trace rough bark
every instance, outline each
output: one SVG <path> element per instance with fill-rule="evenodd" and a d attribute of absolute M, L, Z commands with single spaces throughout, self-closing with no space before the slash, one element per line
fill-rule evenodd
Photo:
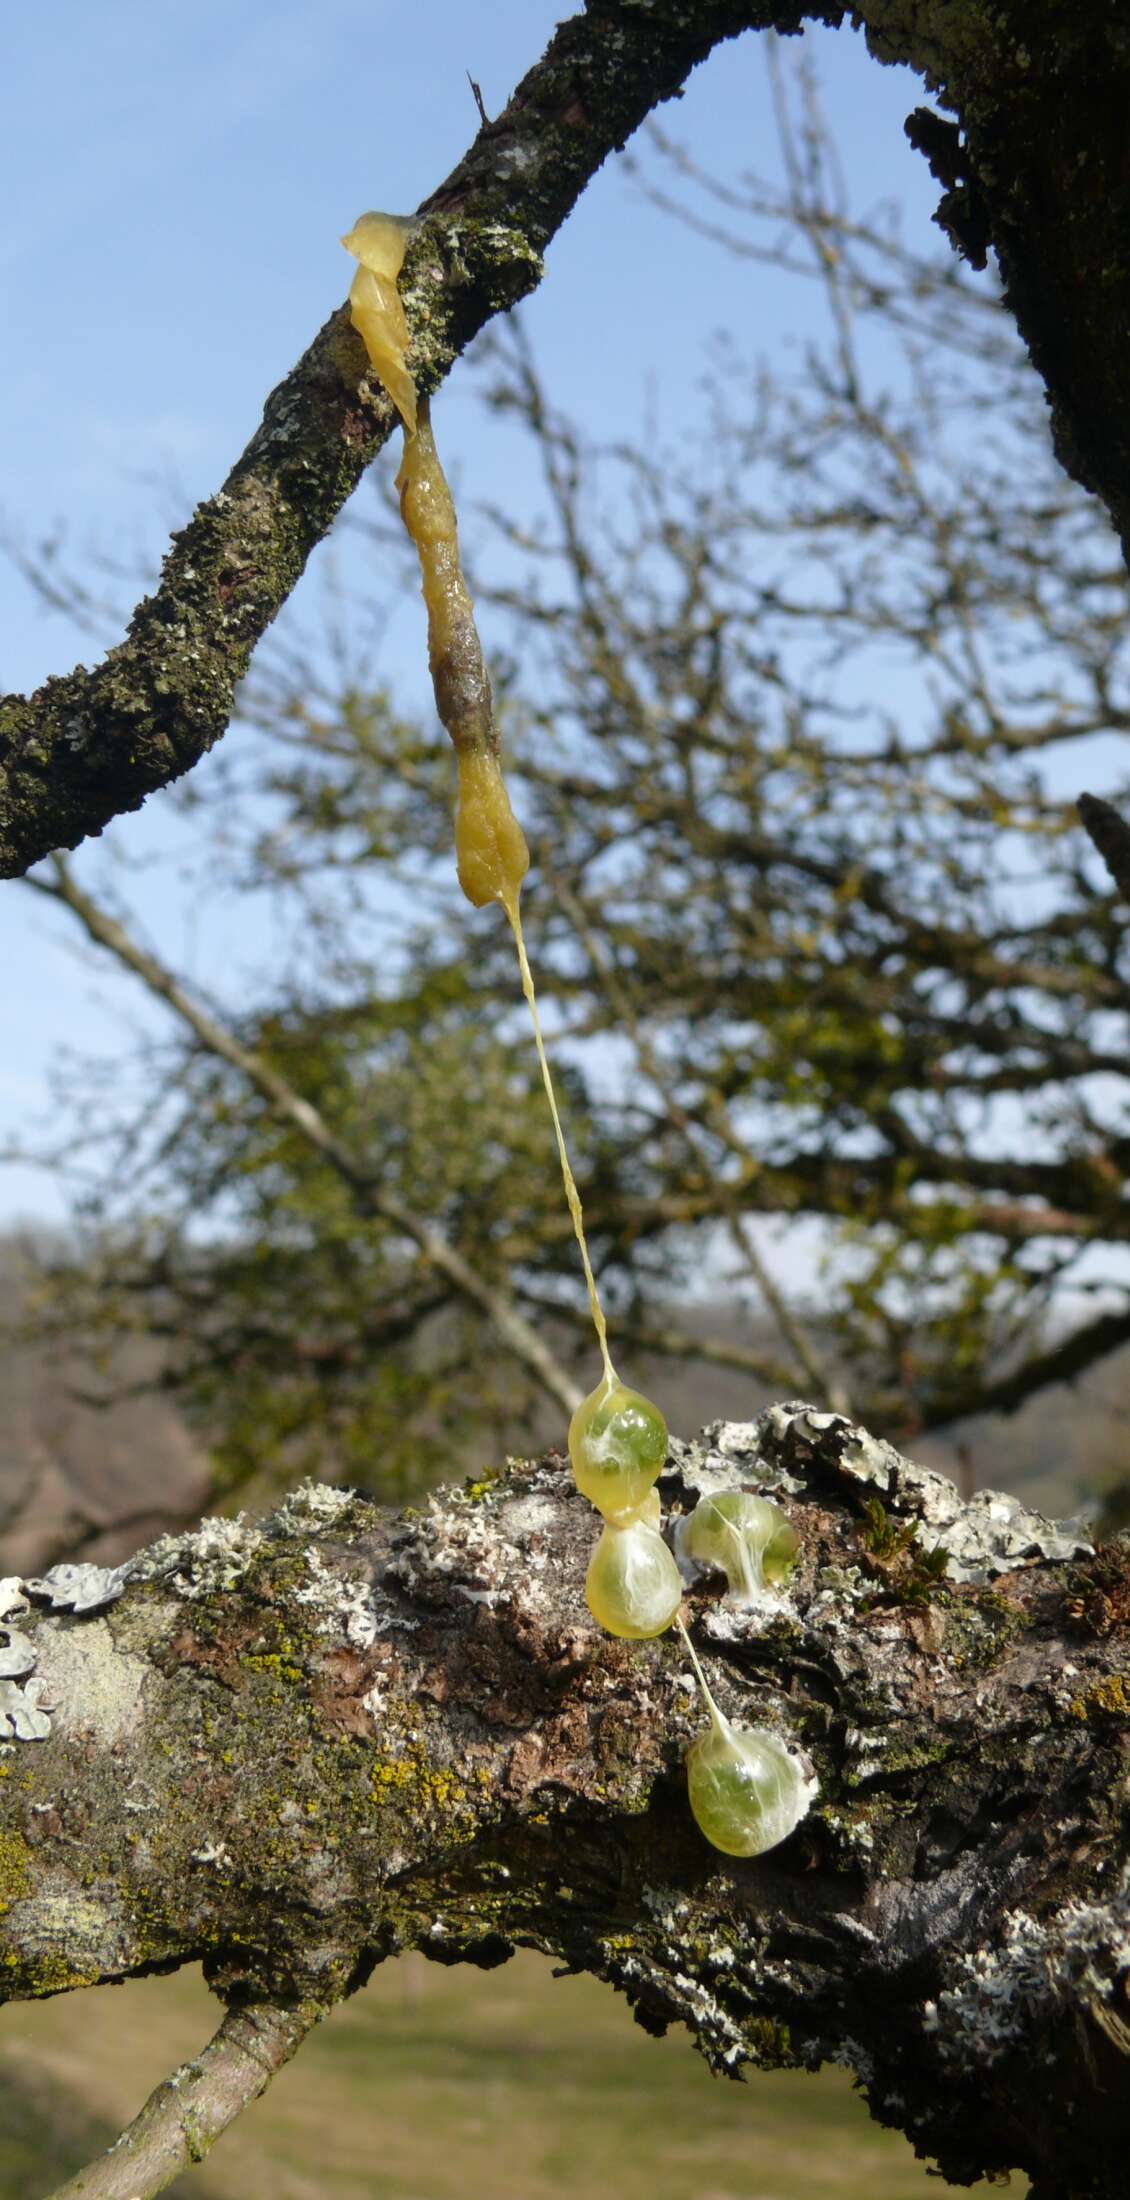
<path fill-rule="evenodd" d="M 1048 390 L 1057 445 L 1066 466 L 1104 499 L 1125 542 L 1130 534 L 1130 415 L 1124 368 L 1130 334 L 1130 178 L 1125 121 L 1130 91 L 1130 23 L 1105 0 L 864 0 L 856 12 L 878 57 L 915 66 L 957 121 L 921 109 L 908 127 L 945 187 L 938 217 L 957 246 L 976 262 L 997 251 L 1011 308 Z M 364 378 L 364 350 L 340 310 L 268 401 L 261 426 L 224 484 L 173 541 L 156 593 L 138 606 L 126 637 L 98 668 L 49 681 L 35 696 L 0 698 L 0 875 L 17 875 L 53 847 L 71 846 L 191 767 L 225 730 L 249 655 L 393 425 L 390 402 Z M 401 284 L 413 341 L 408 360 L 422 394 L 433 392 L 471 336 L 537 285 L 545 248 L 604 159 L 716 44 L 747 28 L 797 29 L 806 19 L 840 23 L 845 9 L 754 0 L 594 0 L 558 32 L 496 122 L 487 123 L 450 177 L 428 198 Z"/>
<path fill-rule="evenodd" d="M 219 1521 L 150 1547 L 117 1576 L 79 1568 L 28 1586 L 38 1616 L 20 1614 L 6 1585 L 12 1648 L 0 1651 L 9 1724 L 51 1731 L 0 1750 L 0 1974 L 16 1999 L 198 1960 L 229 2005 L 325 2006 L 365 1981 L 375 1963 L 411 1946 L 442 1962 L 500 1963 L 521 1943 L 613 1982 L 649 2030 L 683 2022 L 718 2072 L 837 2059 L 858 2072 L 876 2116 L 900 2127 L 957 2182 L 1021 2166 L 1044 2200 L 1109 2200 L 1123 2192 L 1130 2131 L 1130 1899 L 1127 1894 L 1130 1544 L 1091 1555 L 1079 1534 L 983 1493 L 969 1503 L 841 1418 L 793 1405 L 674 1446 L 661 1491 L 674 1514 L 720 1482 L 772 1490 L 800 1530 L 802 1558 L 787 1597 L 737 1609 L 710 1575 L 689 1588 L 686 1614 L 723 1706 L 738 1722 L 770 1724 L 813 1764 L 819 1795 L 790 1841 L 761 1860 L 738 1864 L 705 1846 L 688 1813 L 680 1760 L 701 1722 L 678 1643 L 615 1644 L 592 1626 L 581 1592 L 595 1521 L 556 1454 L 394 1518 L 357 1495 L 309 1485 L 258 1528 Z"/>

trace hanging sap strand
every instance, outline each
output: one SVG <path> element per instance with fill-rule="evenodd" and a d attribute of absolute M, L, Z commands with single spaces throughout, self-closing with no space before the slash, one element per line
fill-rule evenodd
<path fill-rule="evenodd" d="M 667 1454 L 667 1423 L 652 1401 L 621 1383 L 614 1366 L 557 1102 L 521 922 L 519 898 L 530 855 L 503 781 L 490 684 L 461 563 L 454 506 L 435 445 L 428 404 L 419 400 L 406 365 L 407 324 L 397 284 L 413 220 L 367 212 L 341 241 L 359 263 L 350 294 L 351 316 L 375 371 L 404 422 L 404 453 L 397 480 L 402 518 L 419 556 L 428 627 L 428 652 L 437 711 L 455 749 L 458 773 L 455 842 L 459 885 L 475 908 L 499 901 L 511 926 L 572 1224 L 578 1245 L 603 1369 L 601 1381 L 572 1415 L 567 1443 L 577 1485 L 605 1522 L 586 1574 L 586 1600 L 597 1623 L 620 1639 L 648 1639 L 665 1632 L 678 1617 L 682 1588 L 678 1567 L 662 1535 L 657 1482 Z M 789 1832 L 808 1801 L 788 1819 L 789 1776 L 804 1786 L 784 1747 L 760 1730 L 733 1730 L 717 1711 L 679 1618 L 711 1717 L 711 1729 L 694 1743 L 686 1759 L 692 1811 L 708 1839 L 731 1854 L 755 1855 Z M 774 1766 L 767 1745 L 778 1751 L 784 1766 Z M 780 1822 L 783 1830 L 763 1839 L 765 1829 Z M 766 1561 L 772 1536 L 760 1538 Z"/>

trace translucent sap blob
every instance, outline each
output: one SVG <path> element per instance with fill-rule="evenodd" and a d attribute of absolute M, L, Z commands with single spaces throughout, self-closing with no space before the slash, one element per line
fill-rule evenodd
<path fill-rule="evenodd" d="M 722 1852 L 737 1857 L 753 1857 L 774 1848 L 790 1834 L 809 1809 L 811 1788 L 779 1738 L 767 1729 L 735 1729 L 718 1715 L 689 1749 L 686 1760 L 690 1808 L 707 1841 Z"/>
<path fill-rule="evenodd" d="M 771 1502 L 745 1491 L 733 1490 L 703 1497 L 683 1527 L 681 1539 L 682 1551 L 702 1565 L 718 1568 L 725 1573 L 730 1591 L 747 1600 L 764 1588 L 781 1586 L 795 1562 L 800 1541 L 785 1514 Z"/>
<path fill-rule="evenodd" d="M 663 1633 L 673 1622 L 681 1602 L 682 1584 L 673 1556 L 655 1526 L 637 1519 L 622 1526 L 606 1525 L 598 1540 L 586 1575 L 586 1600 L 594 1620 L 612 1636 L 631 1639 L 648 1639 Z"/>
<path fill-rule="evenodd" d="M 615 1380 L 610 1385 L 606 1379 L 576 1408 L 569 1427 L 568 1447 L 577 1486 L 606 1520 L 624 1519 L 638 1513 L 663 1468 L 667 1452 L 667 1427 L 661 1412 L 651 1401 Z"/>
<path fill-rule="evenodd" d="M 397 407 L 408 433 L 416 428 L 416 389 L 404 362 L 409 333 L 397 282 L 413 222 L 392 215 L 372 212 L 362 214 L 340 242 L 359 263 L 350 294 L 351 321 L 363 339 L 371 366 Z"/>

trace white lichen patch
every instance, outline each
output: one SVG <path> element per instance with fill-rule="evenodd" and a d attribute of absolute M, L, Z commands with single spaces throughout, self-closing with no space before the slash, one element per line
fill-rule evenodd
<path fill-rule="evenodd" d="M 886 1442 L 840 1416 L 793 1404 L 771 1407 L 757 1426 L 779 1443 L 787 1436 L 816 1445 L 830 1428 L 842 1430 L 838 1451 L 838 1471 L 851 1481 L 880 1493 L 899 1517 L 911 1517 L 921 1523 L 919 1540 L 924 1550 L 940 1549 L 946 1552 L 950 1580 L 982 1584 L 1030 1559 L 1062 1560 L 1090 1553 L 1093 1547 L 1085 1520 L 1057 1522 L 1026 1508 L 1011 1495 L 986 1488 L 966 1502 L 949 1479 L 908 1461 Z"/>
<path fill-rule="evenodd" d="M 12 1680 L 0 1680 L 0 1740 L 32 1741 L 46 1739 L 52 1729 L 49 1711 L 50 1700 L 46 1686 L 38 1676 L 32 1675 L 23 1686 Z"/>
<path fill-rule="evenodd" d="M 132 1560 L 109 1569 L 91 1564 L 56 1564 L 42 1576 L 27 1579 L 23 1585 L 29 1596 L 44 1601 L 54 1610 L 68 1609 L 78 1613 L 99 1609 L 120 1598 L 131 1576 Z"/>
<path fill-rule="evenodd" d="M 231 1855 L 226 1843 L 209 1838 L 198 1848 L 190 1852 L 190 1861 L 201 1866 L 212 1866 L 221 1869 L 231 1864 Z"/>
<path fill-rule="evenodd" d="M 326 1561 L 316 1546 L 310 1544 L 303 1553 L 307 1571 L 307 1582 L 293 1591 L 295 1601 L 309 1610 L 317 1632 L 326 1637 L 337 1637 L 343 1630 L 352 1647 L 365 1650 L 375 1641 L 382 1627 L 397 1624 L 395 1612 L 388 1600 L 377 1596 L 368 1580 L 357 1576 L 344 1575 Z"/>
<path fill-rule="evenodd" d="M 126 1739 L 138 1723 L 144 1682 L 149 1669 L 144 1659 L 131 1654 L 116 1644 L 110 1627 L 104 1619 L 94 1619 L 80 1629 L 51 1626 L 41 1630 L 36 1642 L 39 1653 L 37 1675 L 54 1710 L 54 1724 L 63 1735 L 91 1735 L 107 1749 Z"/>
<path fill-rule="evenodd" d="M 33 1668 L 36 1661 L 36 1650 L 30 1638 L 12 1625 L 0 1625 L 0 1677 L 11 1678 L 27 1675 Z"/>
<path fill-rule="evenodd" d="M 685 2018 L 696 2035 L 716 2058 L 724 2061 L 731 2067 L 750 2057 L 749 2043 L 741 2028 L 718 2000 L 702 1982 L 678 1970 L 673 1977 L 674 1987 L 684 2007 Z"/>
<path fill-rule="evenodd" d="M 243 1514 L 231 1518 L 207 1517 L 193 1530 L 180 1536 L 163 1536 L 126 1564 L 130 1581 L 160 1581 L 177 1594 L 190 1600 L 236 1587 L 264 1546 L 264 1531 L 248 1525 Z"/>
<path fill-rule="evenodd" d="M 854 1624 L 859 1601 L 873 1593 L 873 1584 L 868 1581 L 859 1566 L 821 1568 L 816 1577 L 816 1592 L 807 1608 L 806 1620 L 809 1627 L 825 1633 L 834 1633 Z"/>
<path fill-rule="evenodd" d="M 975 2071 L 1025 2039 L 1035 2022 L 1044 2031 L 1057 2015 L 1074 2007 L 1107 2004 L 1130 1968 L 1130 1866 L 1123 1871 L 1118 1889 L 1107 1902 L 1067 1904 L 1045 1922 L 1020 1909 L 1005 1916 L 1003 1944 L 961 1956 L 953 1983 L 924 2005 L 924 2029 L 937 2035 L 940 2054 Z"/>
<path fill-rule="evenodd" d="M 26 1613 L 29 1607 L 21 1577 L 16 1576 L 0 1577 L 0 1620 L 6 1619 L 10 1615 L 18 1615 Z"/>
<path fill-rule="evenodd" d="M 803 1482 L 763 1454 L 760 1438 L 762 1420 L 737 1422 L 717 1421 L 706 1425 L 699 1436 L 690 1443 L 673 1437 L 669 1439 L 669 1462 L 687 1489 L 697 1497 L 716 1495 L 718 1491 L 744 1485 L 765 1496 L 802 1493 Z"/>
<path fill-rule="evenodd" d="M 307 1480 L 287 1496 L 271 1519 L 272 1531 L 284 1534 L 308 1532 L 311 1528 L 322 1528 L 340 1521 L 354 1503 L 353 1492 L 334 1485 Z"/>
<path fill-rule="evenodd" d="M 549 1531 L 555 1525 L 557 1517 L 556 1506 L 547 1495 L 536 1491 L 515 1498 L 505 1507 L 505 1524 L 508 1537 L 519 1542 Z"/>
<path fill-rule="evenodd" d="M 511 1539 L 511 1508 L 487 1508 L 470 1504 L 449 1509 L 431 1497 L 426 1517 L 414 1524 L 413 1533 L 398 1550 L 389 1570 L 411 1593 L 442 1581 L 465 1600 L 492 1608 L 513 1599 L 520 1582 L 522 1603 L 529 1608 L 548 1607 L 551 1601 L 526 1548 L 527 1536 L 540 1534 L 540 1529 L 521 1530 Z M 512 1509 L 515 1514 L 530 1500 L 523 1498 Z"/>
<path fill-rule="evenodd" d="M 31 1957 L 62 1959 L 71 1972 L 111 1975 L 121 1967 L 122 1953 L 127 1941 L 120 1900 L 109 1885 L 96 1886 L 90 1893 L 76 1892 L 66 1873 L 61 1870 L 46 1874 L 33 1894 L 20 1902 L 20 1942 Z"/>

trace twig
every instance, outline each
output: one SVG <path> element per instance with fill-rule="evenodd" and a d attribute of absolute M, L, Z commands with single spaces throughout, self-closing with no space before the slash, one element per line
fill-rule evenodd
<path fill-rule="evenodd" d="M 1130 827 L 1109 801 L 1084 793 L 1078 797 L 1077 808 L 1084 827 L 1123 896 L 1130 900 Z"/>
<path fill-rule="evenodd" d="M 379 1186 L 364 1163 L 341 1142 L 318 1110 L 292 1088 L 263 1055 L 241 1043 L 217 1018 L 194 1001 L 168 970 L 80 887 L 65 860 L 55 855 L 50 864 L 55 884 L 31 876 L 23 883 L 70 908 L 93 941 L 105 948 L 145 983 L 190 1028 L 207 1051 L 233 1066 L 271 1106 L 289 1121 L 348 1186 L 360 1211 L 379 1217 L 412 1238 L 428 1262 L 489 1319 L 508 1348 L 555 1401 L 571 1414 L 581 1397 L 581 1391 L 512 1302 L 485 1280 L 478 1270 L 396 1194 Z"/>
<path fill-rule="evenodd" d="M 782 1339 L 795 1358 L 800 1374 L 835 1412 L 849 1413 L 851 1409 L 847 1387 L 822 1361 L 805 1326 L 788 1303 L 759 1252 L 735 1197 L 725 1215 L 729 1232 L 755 1282 Z M 582 904 L 570 887 L 558 880 L 558 898 L 602 980 L 610 1001 L 629 1032 L 642 1066 L 656 1088 L 671 1121 L 693 1153 L 703 1154 L 701 1127 L 670 1091 L 664 1069 L 649 1042 L 622 983 L 611 952 L 590 926 Z M 725 1103 L 717 1093 L 711 1093 L 705 1106 L 710 1127 L 745 1166 L 749 1163 L 748 1151 L 736 1133 Z M 698 1356 L 719 1358 L 720 1364 L 741 1365 L 761 1375 L 764 1367 L 752 1354 L 736 1362 L 730 1348 L 711 1354 L 700 1347 Z M 766 1369 L 764 1380 L 779 1380 L 779 1369 L 771 1376 Z"/>
<path fill-rule="evenodd" d="M 306 2001 L 291 2009 L 262 2005 L 229 2011 L 202 2054 L 162 2082 L 108 2152 L 56 2190 L 50 2200 L 144 2200 L 166 2188 L 179 2174 L 204 2159 L 216 2141 L 247 2105 L 260 2096 L 325 2012 L 322 2004 Z"/>

